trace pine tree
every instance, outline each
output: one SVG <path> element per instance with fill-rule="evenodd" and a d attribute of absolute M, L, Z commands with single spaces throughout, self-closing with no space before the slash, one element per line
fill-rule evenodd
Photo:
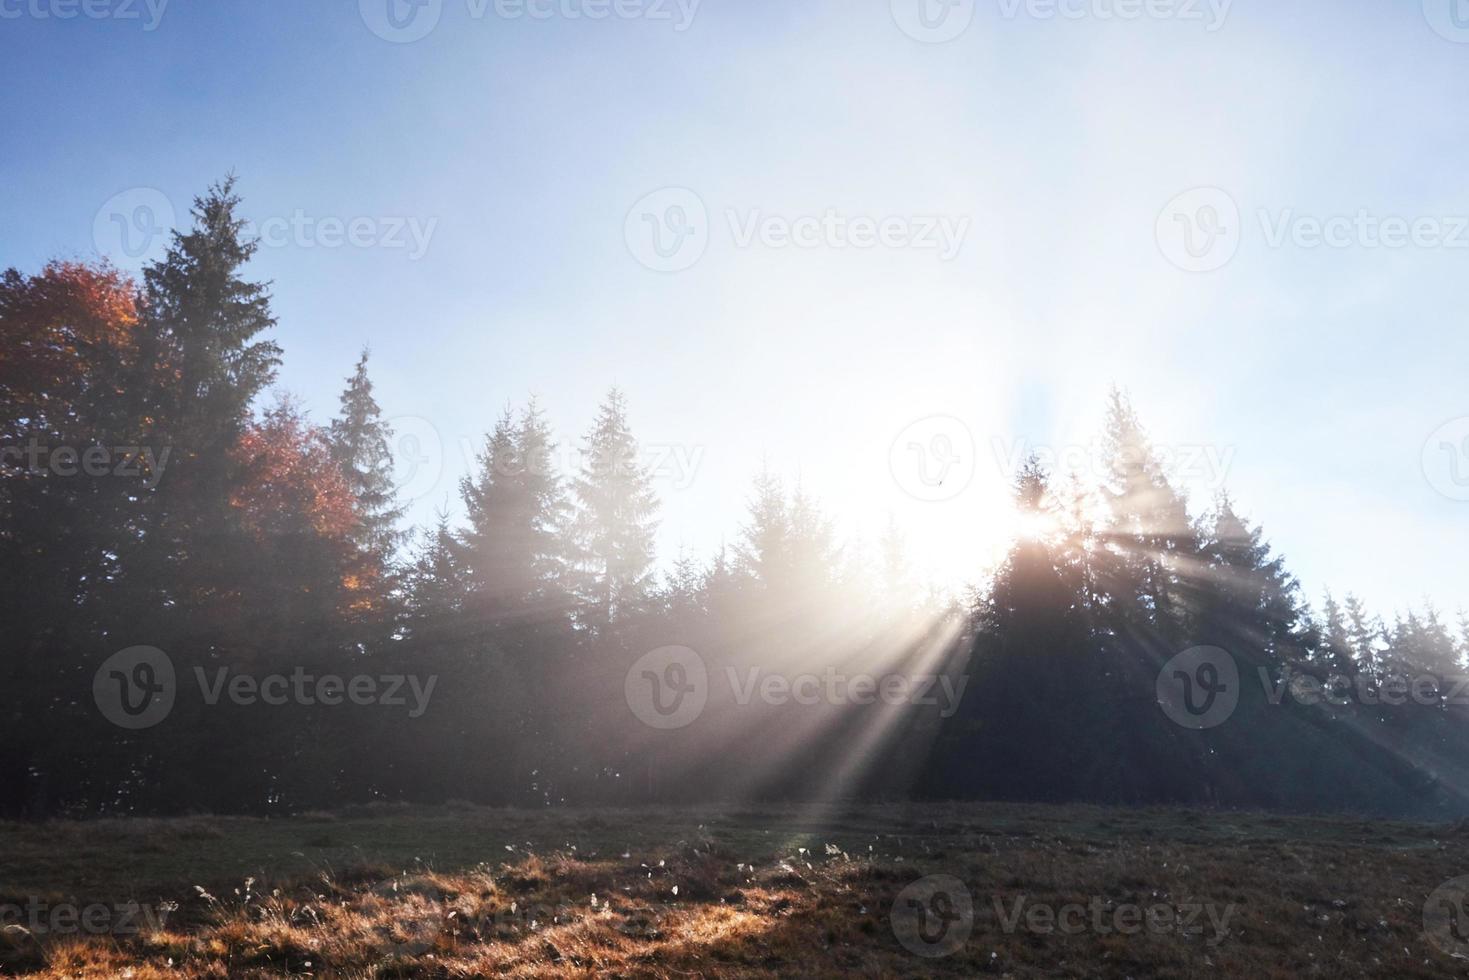
<path fill-rule="evenodd" d="M 462 573 L 455 561 L 455 540 L 449 525 L 447 510 L 437 512 L 435 528 L 423 532 L 421 541 L 407 574 L 408 606 L 411 620 L 424 625 L 452 617 L 461 607 L 465 590 Z"/>
<path fill-rule="evenodd" d="M 832 524 L 822 511 L 817 501 L 798 484 L 788 504 L 787 511 L 790 536 L 790 563 L 796 586 L 808 594 L 814 594 L 835 584 L 833 570 L 840 566 L 840 550 L 835 544 Z"/>
<path fill-rule="evenodd" d="M 533 401 L 516 420 L 507 408 L 477 458 L 476 472 L 462 478 L 460 490 L 466 509 L 467 526 L 457 536 L 455 550 L 476 615 L 490 622 L 519 618 L 556 618 L 566 612 L 566 557 L 563 543 L 568 509 L 560 479 L 553 466 L 554 445 L 543 417 Z"/>
<path fill-rule="evenodd" d="M 911 603 L 912 587 L 909 563 L 906 553 L 906 537 L 891 512 L 879 540 L 879 577 L 888 602 L 894 606 L 905 607 Z"/>
<path fill-rule="evenodd" d="M 459 491 L 466 510 L 466 528 L 456 536 L 453 553 L 464 577 L 466 590 L 476 596 L 479 606 L 508 607 L 523 590 L 516 564 L 518 556 L 513 538 L 515 530 L 516 492 L 513 484 L 515 445 L 514 417 L 507 406 L 477 457 L 475 471 L 461 478 Z"/>
<path fill-rule="evenodd" d="M 1429 671 L 1442 675 L 1457 673 L 1460 665 L 1453 638 L 1434 607 L 1430 603 L 1421 614 L 1411 611 L 1396 623 L 1391 636 L 1391 648 L 1394 659 L 1399 667 L 1412 672 Z"/>
<path fill-rule="evenodd" d="M 686 619 L 703 611 L 705 573 L 693 556 L 681 550 L 669 571 L 665 573 L 662 584 L 658 591 L 658 599 L 662 612 L 676 621 Z"/>
<path fill-rule="evenodd" d="M 1135 626 L 1147 625 L 1164 637 L 1181 635 L 1187 613 L 1187 588 L 1183 578 L 1198 550 L 1197 536 L 1191 524 L 1184 496 L 1173 488 L 1130 402 L 1116 389 L 1111 392 L 1104 432 L 1104 450 L 1108 471 L 1101 492 L 1111 518 L 1100 536 L 1105 548 L 1097 561 L 1107 590 L 1120 604 L 1116 613 L 1132 619 Z"/>
<path fill-rule="evenodd" d="M 144 271 L 146 315 L 151 359 L 165 368 L 164 376 L 176 382 L 148 391 L 153 407 L 190 458 L 210 462 L 212 453 L 222 453 L 244 424 L 254 397 L 274 380 L 282 351 L 274 342 L 255 339 L 275 323 L 265 285 L 244 280 L 239 273 L 259 245 L 243 237 L 244 221 L 235 214 L 240 199 L 234 194 L 234 178 L 230 176 L 194 202 L 192 230 L 175 233 L 165 257 Z"/>
<path fill-rule="evenodd" d="M 526 554 L 531 575 L 530 593 L 533 603 L 555 618 L 569 613 L 569 553 L 566 542 L 572 512 L 562 477 L 555 466 L 556 445 L 549 426 L 533 397 L 522 414 L 515 441 L 515 456 L 519 463 L 519 516 L 525 536 Z"/>
<path fill-rule="evenodd" d="M 791 528 L 784 494 L 779 478 L 763 467 L 754 482 L 754 493 L 749 505 L 748 520 L 741 530 L 741 541 L 736 545 L 735 553 L 738 570 L 764 589 L 776 588 L 789 583 L 792 560 L 790 540 Z"/>
<path fill-rule="evenodd" d="M 1289 659 L 1300 654 L 1303 619 L 1296 580 L 1285 568 L 1283 556 L 1273 556 L 1260 527 L 1250 527 L 1235 511 L 1227 494 L 1220 495 L 1211 525 L 1199 551 L 1209 571 L 1209 583 L 1201 592 L 1210 605 L 1223 603 L 1213 611 L 1230 623 L 1238 638 L 1275 659 Z"/>
<path fill-rule="evenodd" d="M 1356 596 L 1349 593 L 1346 598 L 1345 607 L 1349 644 L 1354 659 L 1360 671 L 1373 678 L 1380 677 L 1384 668 L 1380 647 L 1386 631 L 1380 621 L 1374 621 L 1363 604 Z"/>
<path fill-rule="evenodd" d="M 1458 619 L 1459 636 L 1458 641 L 1458 654 L 1459 660 L 1462 664 L 1469 665 L 1469 611 L 1461 610 Z"/>
<path fill-rule="evenodd" d="M 939 792 L 1060 800 L 1081 792 L 1098 760 L 1079 757 L 1079 746 L 1097 744 L 1119 709 L 1096 684 L 1079 597 L 1048 535 L 1028 534 L 1017 537 L 979 605 L 976 632 L 967 673 L 973 676 L 972 690 L 948 727 L 938 765 Z M 1047 527 L 1056 514 L 1048 475 L 1033 456 L 1021 466 L 1012 489 L 1015 507 L 1027 527 Z"/>
<path fill-rule="evenodd" d="M 131 603 L 140 605 L 161 600 L 180 618 L 190 614 L 189 592 L 202 597 L 220 596 L 231 573 L 233 515 L 229 499 L 231 487 L 243 479 L 232 451 L 250 419 L 251 403 L 274 379 L 281 351 L 274 342 L 257 338 L 274 325 L 266 285 L 243 279 L 243 268 L 258 244 L 245 238 L 232 178 L 228 178 L 194 201 L 192 229 L 175 233 L 164 258 L 144 270 L 142 345 L 135 391 L 137 416 L 153 420 L 145 437 L 154 445 L 172 448 L 166 474 L 140 514 L 137 548 L 129 548 Z"/>
<path fill-rule="evenodd" d="M 1332 671 L 1346 675 L 1354 675 L 1357 670 L 1346 618 L 1340 606 L 1329 591 L 1324 595 L 1323 608 L 1323 621 L 1320 627 L 1316 659 Z"/>
<path fill-rule="evenodd" d="M 720 546 L 702 576 L 700 585 L 701 605 L 715 623 L 727 623 L 733 614 L 747 580 L 739 570 L 736 561 L 731 560 L 726 544 L 721 540 Z"/>
<path fill-rule="evenodd" d="M 396 502 L 392 471 L 391 428 L 381 419 L 381 411 L 372 393 L 372 384 L 367 374 L 368 350 L 364 349 L 340 398 L 340 416 L 332 421 L 330 431 L 333 454 L 342 468 L 358 505 L 359 525 L 353 536 L 359 549 L 373 556 L 384 565 L 390 564 L 403 537 L 398 525 L 405 509 Z"/>
<path fill-rule="evenodd" d="M 641 610 L 648 597 L 652 581 L 657 501 L 648 471 L 640 462 L 638 447 L 627 422 L 625 399 L 615 387 L 610 391 L 584 441 L 580 474 L 573 480 L 572 491 L 576 507 L 572 544 L 576 573 L 573 580 L 582 620 L 594 629 L 603 628 Z"/>

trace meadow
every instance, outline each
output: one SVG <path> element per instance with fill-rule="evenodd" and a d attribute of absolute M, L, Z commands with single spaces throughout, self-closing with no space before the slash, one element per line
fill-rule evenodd
<path fill-rule="evenodd" d="M 1463 972 L 1451 946 L 1425 935 L 1423 905 L 1435 888 L 1469 868 L 1469 827 L 1255 813 L 971 803 L 572 810 L 374 805 L 281 818 L 194 816 L 0 824 L 0 910 L 4 917 L 0 973 L 40 977 L 555 977 L 965 976 L 1052 977 L 1436 977 Z M 938 902 L 923 886 L 949 882 Z"/>

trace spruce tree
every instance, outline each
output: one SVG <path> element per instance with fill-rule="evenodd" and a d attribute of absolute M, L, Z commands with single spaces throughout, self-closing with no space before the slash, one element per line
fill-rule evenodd
<path fill-rule="evenodd" d="M 1373 678 L 1381 677 L 1384 666 L 1381 650 L 1385 629 L 1379 619 L 1375 621 L 1359 598 L 1349 593 L 1346 597 L 1345 606 L 1349 643 L 1353 657 L 1358 666 L 1358 670 Z"/>
<path fill-rule="evenodd" d="M 1104 450 L 1107 468 L 1101 492 L 1110 517 L 1101 535 L 1104 548 L 1097 561 L 1104 586 L 1116 601 L 1115 614 L 1130 619 L 1134 627 L 1145 627 L 1172 643 L 1182 636 L 1187 613 L 1189 583 L 1184 580 L 1191 559 L 1197 555 L 1198 544 L 1183 495 L 1172 486 L 1151 443 L 1127 398 L 1115 389 L 1111 392 L 1104 432 Z"/>
<path fill-rule="evenodd" d="M 779 478 L 763 467 L 755 479 L 753 496 L 748 507 L 748 520 L 741 530 L 741 541 L 736 545 L 735 554 L 738 571 L 766 590 L 789 584 L 791 562 L 791 527 L 784 494 Z"/>
<path fill-rule="evenodd" d="M 572 537 L 575 571 L 573 585 L 583 621 L 594 629 L 603 628 L 639 610 L 647 600 L 652 581 L 657 502 L 649 473 L 639 460 L 639 449 L 627 423 L 625 399 L 616 388 L 610 391 L 584 441 L 580 472 L 571 485 L 576 508 Z"/>
<path fill-rule="evenodd" d="M 1283 557 L 1273 555 L 1260 527 L 1250 527 L 1236 512 L 1227 494 L 1221 494 L 1200 551 L 1210 576 L 1206 587 L 1200 590 L 1215 617 L 1228 623 L 1240 641 L 1259 649 L 1272 659 L 1286 660 L 1301 654 L 1303 616 L 1298 597 L 1299 585 L 1285 568 Z"/>
<path fill-rule="evenodd" d="M 1323 621 L 1320 627 L 1315 659 L 1331 671 L 1350 676 L 1357 672 L 1357 664 L 1352 652 L 1352 647 L 1346 618 L 1341 606 L 1328 591 L 1325 595 L 1323 605 Z"/>
<path fill-rule="evenodd" d="M 547 616 L 554 618 L 566 612 L 566 558 L 564 542 L 568 508 L 561 480 L 553 465 L 554 442 L 543 416 L 532 401 L 517 420 L 506 409 L 476 460 L 476 471 L 462 478 L 460 487 L 468 525 L 457 535 L 455 555 L 464 572 L 470 603 L 477 615 L 490 621 Z"/>
<path fill-rule="evenodd" d="M 390 564 L 403 537 L 398 525 L 405 509 L 397 503 L 392 472 L 391 429 L 382 418 L 367 371 L 369 351 L 364 349 L 340 397 L 340 415 L 330 424 L 330 438 L 334 456 L 343 470 L 358 506 L 360 524 L 353 537 L 359 549 L 373 556 L 384 565 Z"/>
<path fill-rule="evenodd" d="M 531 398 L 522 414 L 515 438 L 515 451 L 519 508 L 517 513 L 524 538 L 525 557 L 530 575 L 529 594 L 532 602 L 549 618 L 561 618 L 570 612 L 569 564 L 571 557 L 566 541 L 572 512 L 563 479 L 556 465 L 556 445 L 549 425 L 535 399 Z"/>

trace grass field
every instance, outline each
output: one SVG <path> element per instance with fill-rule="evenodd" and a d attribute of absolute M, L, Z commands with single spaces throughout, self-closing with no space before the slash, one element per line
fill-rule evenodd
<path fill-rule="evenodd" d="M 1431 977 L 1466 973 L 1452 938 L 1437 943 L 1424 931 L 1424 902 L 1444 881 L 1469 872 L 1469 828 L 1248 814 L 981 804 L 553 811 L 375 806 L 285 819 L 203 817 L 0 825 L 0 972 L 47 977 L 794 976 Z"/>

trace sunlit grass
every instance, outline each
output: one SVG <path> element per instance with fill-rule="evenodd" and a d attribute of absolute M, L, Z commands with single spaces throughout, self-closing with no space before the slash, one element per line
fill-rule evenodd
<path fill-rule="evenodd" d="M 16 847 L 0 857 L 6 901 L 15 901 L 49 881 L 51 900 L 176 899 L 180 907 L 158 930 L 127 936 L 7 937 L 3 961 L 10 971 L 44 978 L 97 977 L 690 976 L 1138 976 L 1441 975 L 1453 966 L 1421 936 L 1420 906 L 1428 892 L 1451 873 L 1464 835 L 1456 829 L 1326 818 L 988 804 L 934 804 L 536 813 L 472 808 L 368 808 L 343 818 L 130 820 L 4 827 Z M 1237 933 L 1216 946 L 1184 936 L 1046 935 L 1003 931 L 994 904 L 1021 895 L 1038 902 L 1201 900 L 1235 904 Z M 927 873 L 954 875 L 974 893 L 975 929 L 965 948 L 942 960 L 919 960 L 896 941 L 888 915 L 899 890 Z M 237 850 L 214 850 L 204 827 L 239 842 Z M 292 868 L 303 860 L 315 870 L 281 874 L 275 862 Z M 165 846 L 137 853 L 136 844 L 152 840 Z"/>

